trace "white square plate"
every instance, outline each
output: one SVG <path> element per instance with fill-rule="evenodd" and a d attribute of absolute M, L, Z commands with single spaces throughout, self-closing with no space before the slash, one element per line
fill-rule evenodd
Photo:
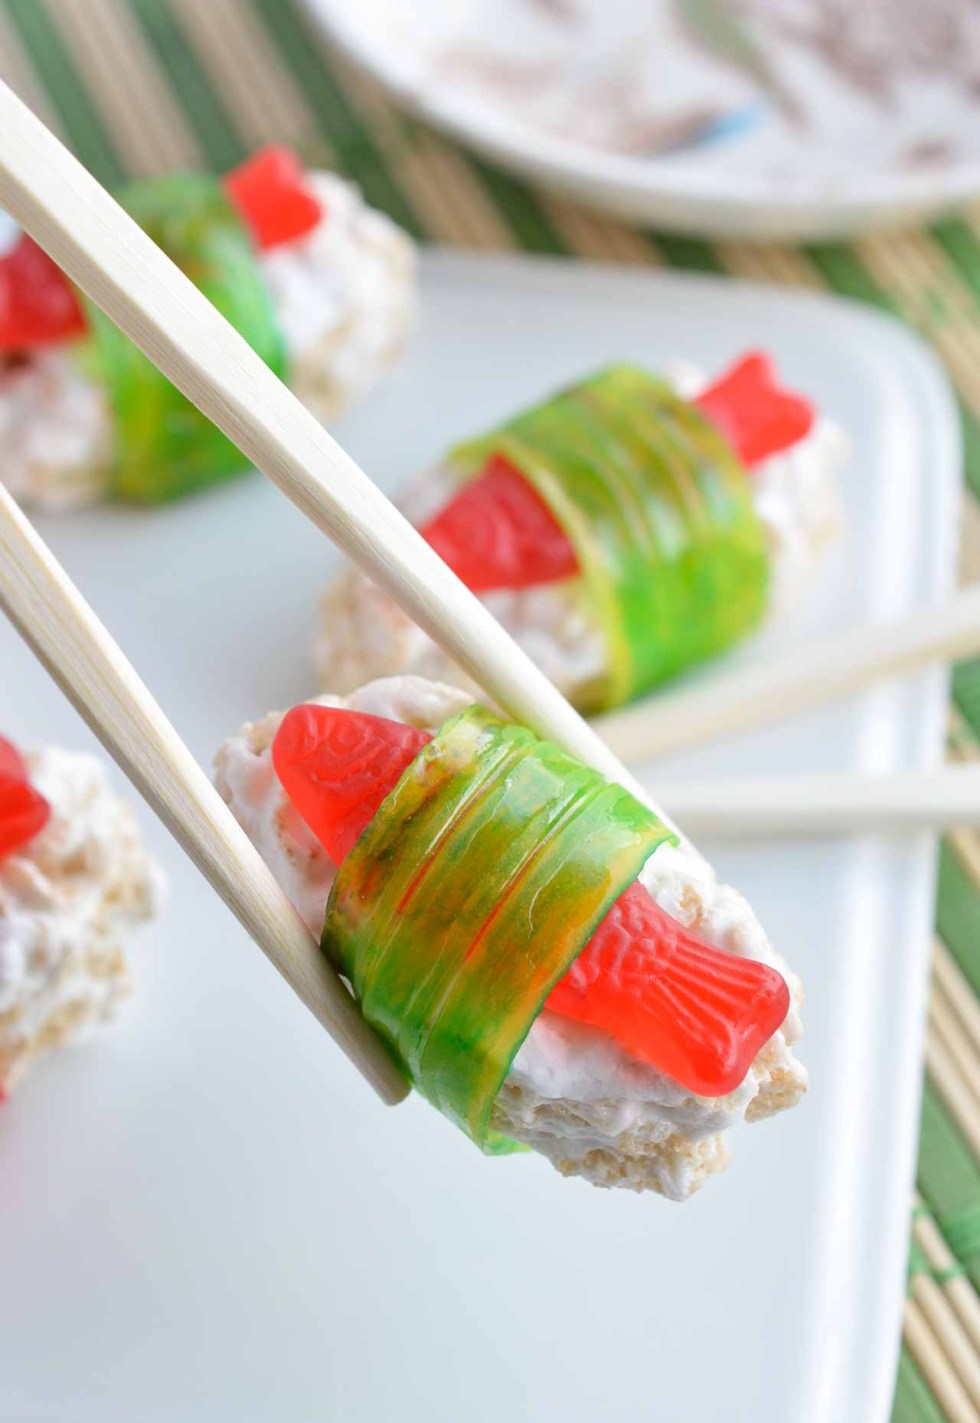
<path fill-rule="evenodd" d="M 757 1423 L 872 1423 L 887 1418 L 897 1347 L 914 1154 L 933 890 L 933 846 L 925 839 L 776 844 L 718 851 L 720 871 L 743 888 L 806 982 L 810 1096 L 794 1114 L 737 1133 L 734 1166 L 685 1207 L 562 1181 L 540 1158 L 486 1160 L 422 1102 L 382 1109 L 157 825 L 147 827 L 173 881 L 169 915 L 136 951 L 140 994 L 117 1028 L 98 1043 L 45 1062 L 0 1111 L 0 1414 L 77 1423 L 379 1423 L 490 1423 L 506 1418 L 548 1423 Z M 474 259 L 434 254 L 423 263 L 424 320 L 407 362 L 339 433 L 389 491 L 447 444 L 568 378 L 617 357 L 659 365 L 680 354 L 716 369 L 746 346 L 765 343 L 786 373 L 850 430 L 854 452 L 845 476 L 846 531 L 802 608 L 738 655 L 757 659 L 802 639 L 896 614 L 940 597 L 951 580 L 959 456 L 955 410 L 935 361 L 896 323 L 838 300 L 695 278 L 618 272 L 526 259 Z M 306 695 L 314 601 L 335 554 L 272 487 L 258 478 L 150 513 L 108 508 L 39 525 L 203 761 L 242 720 Z M 668 771 L 912 768 L 940 756 L 945 682 L 938 673 L 671 765 Z M 90 745 L 89 736 L 9 630 L 0 626 L 0 727 L 18 740 Z"/>

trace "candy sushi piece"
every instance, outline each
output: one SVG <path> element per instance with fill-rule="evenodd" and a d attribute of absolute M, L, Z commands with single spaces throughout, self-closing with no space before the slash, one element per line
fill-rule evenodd
<path fill-rule="evenodd" d="M 544 1003 L 550 1011 L 603 1029 L 634 1057 L 674 1076 L 688 1089 L 710 1096 L 723 1095 L 740 1084 L 757 1052 L 783 1022 L 789 1006 L 788 988 L 777 972 L 752 961 L 736 960 L 703 943 L 662 911 L 644 886 L 635 879 L 609 907 L 574 959 L 554 984 Z M 397 721 L 343 708 L 303 704 L 286 713 L 272 745 L 273 766 L 288 797 L 339 869 L 375 820 L 434 737 Z M 487 755 L 474 758 L 479 776 L 512 731 L 483 716 Z M 507 831 L 521 831 L 530 811 L 526 793 Z M 455 775 L 462 776 L 457 738 L 452 740 Z M 575 815 L 576 834 L 588 833 L 585 815 Z M 508 762 L 508 794 L 515 795 L 515 778 Z M 497 818 L 505 816 L 507 796 L 494 808 Z M 475 708 L 468 713 L 467 729 L 477 723 Z M 597 815 L 594 801 L 588 818 L 594 825 Z M 423 946 L 421 964 L 426 968 L 427 949 Z M 484 931 L 486 920 L 478 925 L 477 940 Z"/>
<path fill-rule="evenodd" d="M 413 243 L 387 217 L 366 207 L 356 188 L 330 173 L 305 171 L 289 149 L 263 150 L 222 180 L 199 174 L 175 175 L 134 184 L 119 195 L 126 208 L 320 419 L 327 423 L 364 394 L 399 356 L 414 315 L 415 283 Z M 5 450 L 1 479 L 20 500 L 38 505 L 65 508 L 105 497 L 155 503 L 233 476 L 248 467 L 239 452 L 195 410 L 71 283 L 25 234 L 0 260 L 0 442 Z"/>
<path fill-rule="evenodd" d="M 110 788 L 100 763 L 95 758 L 49 746 L 24 754 L 0 738 L 0 1097 L 7 1095 L 37 1056 L 84 1036 L 115 1013 L 130 991 L 125 946 L 134 929 L 154 917 L 160 906 L 162 877 L 143 847 L 135 816 Z"/>
<path fill-rule="evenodd" d="M 727 1162 L 726 1129 L 793 1105 L 805 1089 L 805 1075 L 790 1050 L 799 1030 L 800 989 L 739 894 L 718 884 L 708 865 L 649 808 L 533 735 L 470 703 L 465 692 L 418 678 L 398 677 L 370 683 L 347 698 L 325 697 L 244 728 L 223 745 L 216 762 L 219 789 L 419 1091 L 488 1151 L 513 1142 L 538 1150 L 565 1174 L 683 1199 Z"/>
<path fill-rule="evenodd" d="M 836 474 L 844 452 L 844 438 L 803 396 L 783 388 L 769 358 L 757 352 L 744 357 L 709 385 L 692 371 L 679 368 L 668 382 L 635 367 L 612 366 L 524 412 L 488 434 L 454 448 L 442 463 L 410 488 L 403 506 L 425 538 L 580 710 L 596 711 L 628 701 L 735 644 L 776 613 L 806 579 L 836 523 Z M 343 692 L 373 676 L 410 672 L 467 683 L 463 674 L 405 614 L 357 570 L 347 569 L 330 585 L 322 603 L 316 665 L 322 687 Z"/>

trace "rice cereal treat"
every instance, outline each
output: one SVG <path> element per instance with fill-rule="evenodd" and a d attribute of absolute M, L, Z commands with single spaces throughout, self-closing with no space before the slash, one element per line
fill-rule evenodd
<path fill-rule="evenodd" d="M 459 447 L 410 486 L 402 505 L 425 538 L 578 709 L 593 713 L 629 701 L 735 644 L 782 610 L 809 578 L 837 522 L 836 480 L 845 449 L 844 436 L 803 397 L 780 389 L 770 359 L 755 352 L 710 384 L 693 368 L 677 367 L 668 381 L 631 366 L 611 366 Z M 407 672 L 473 685 L 397 605 L 355 568 L 348 568 L 328 587 L 322 603 L 316 652 L 318 684 L 326 691 L 345 692 L 374 677 Z"/>
<path fill-rule="evenodd" d="M 160 912 L 162 876 L 144 849 L 134 813 L 111 790 L 100 762 L 90 756 L 47 746 L 22 757 L 10 743 L 0 739 L 0 1096 L 7 1094 L 38 1054 L 81 1038 L 114 1015 L 130 990 L 125 948 L 131 932 Z"/>
<path fill-rule="evenodd" d="M 306 173 L 288 149 L 263 150 L 221 181 L 202 174 L 171 175 L 134 184 L 120 195 L 120 202 L 320 419 L 328 423 L 369 390 L 401 353 L 414 316 L 415 258 L 412 241 L 385 216 L 367 207 L 356 188 L 327 171 Z M 247 461 L 70 282 L 26 234 L 0 261 L 0 444 L 4 451 L 2 480 L 19 500 L 42 507 L 67 508 L 105 497 L 155 503 L 233 476 L 248 468 Z"/>
<path fill-rule="evenodd" d="M 244 727 L 220 748 L 215 767 L 219 790 L 416 1088 L 486 1151 L 531 1147 L 568 1176 L 683 1200 L 728 1163 L 727 1132 L 796 1105 L 806 1087 L 806 1074 L 792 1052 L 800 1031 L 801 989 L 739 893 L 718 883 L 710 866 L 649 807 L 535 735 L 476 705 L 460 690 L 409 675 L 372 682 L 346 698 L 326 696 Z"/>

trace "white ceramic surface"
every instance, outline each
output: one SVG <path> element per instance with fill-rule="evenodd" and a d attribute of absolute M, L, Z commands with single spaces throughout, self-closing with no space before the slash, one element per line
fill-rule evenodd
<path fill-rule="evenodd" d="M 382 1109 L 158 827 L 147 826 L 173 880 L 170 914 L 137 950 L 139 996 L 126 1017 L 102 1041 L 44 1063 L 0 1111 L 0 1414 L 7 1423 L 379 1423 L 517 1423 L 885 1423 L 896 1359 L 913 1168 L 933 890 L 933 846 L 926 840 L 801 843 L 718 849 L 719 870 L 745 890 L 808 984 L 806 1057 L 813 1089 L 796 1113 L 741 1132 L 732 1169 L 684 1207 L 563 1181 L 539 1158 L 485 1159 L 422 1102 Z M 616 356 L 658 364 L 680 353 L 713 368 L 764 337 L 787 373 L 853 431 L 854 455 L 846 474 L 847 532 L 799 615 L 739 654 L 753 659 L 806 637 L 888 615 L 938 597 L 950 582 L 959 464 L 955 411 L 935 364 L 912 337 L 882 316 L 829 299 L 695 279 L 617 273 L 546 262 L 427 257 L 422 328 L 406 362 L 340 434 L 389 490 L 451 441 L 566 378 Z M 202 759 L 244 718 L 305 695 L 314 600 L 335 554 L 271 486 L 257 478 L 154 513 L 107 509 L 39 524 Z M 932 674 L 760 736 L 671 763 L 674 772 L 921 767 L 938 757 L 944 720 L 944 678 Z M 88 746 L 90 738 L 10 631 L 0 625 L 0 727 L 15 738 Z"/>
<path fill-rule="evenodd" d="M 864 0 L 851 6 L 838 0 L 357 0 L 306 0 L 308 7 L 340 46 L 411 107 L 506 166 L 622 214 L 670 229 L 707 234 L 809 238 L 910 221 L 980 192 L 980 18 L 969 0 Z"/>

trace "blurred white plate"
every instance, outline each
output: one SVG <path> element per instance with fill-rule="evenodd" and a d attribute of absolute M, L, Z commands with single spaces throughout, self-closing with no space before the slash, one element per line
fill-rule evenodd
<path fill-rule="evenodd" d="M 970 0 L 861 0 L 548 0 L 305 0 L 336 42 L 408 105 L 505 166 L 627 216 L 670 229 L 713 234 L 812 239 L 921 217 L 980 192 L 980 18 Z"/>
<path fill-rule="evenodd" d="M 776 844 L 718 853 L 720 871 L 744 888 L 808 985 L 806 1058 L 813 1090 L 797 1112 L 737 1133 L 733 1167 L 684 1207 L 564 1181 L 539 1158 L 486 1159 L 421 1101 L 382 1109 L 155 823 L 147 826 L 173 880 L 171 912 L 136 952 L 140 995 L 110 1035 L 43 1064 L 0 1111 L 0 1415 L 62 1423 L 499 1423 L 504 1417 L 544 1423 L 759 1423 L 885 1423 L 897 1353 L 916 1131 L 933 887 L 930 841 Z M 340 434 L 389 490 L 451 442 L 565 379 L 617 356 L 659 364 L 683 354 L 714 368 L 763 337 L 787 373 L 852 431 L 855 452 L 846 477 L 847 530 L 805 608 L 740 654 L 746 659 L 938 598 L 950 580 L 959 465 L 954 408 L 934 362 L 908 333 L 879 315 L 823 297 L 526 260 L 432 256 L 423 265 L 423 326 L 406 363 Z M 155 513 L 104 509 L 39 525 L 203 761 L 240 721 L 307 695 L 314 604 L 334 551 L 270 485 L 258 478 Z M 929 675 L 733 746 L 697 753 L 698 770 L 919 768 L 938 757 L 945 715 L 943 677 Z M 89 745 L 82 727 L 11 632 L 0 625 L 0 728 L 15 738 Z"/>

